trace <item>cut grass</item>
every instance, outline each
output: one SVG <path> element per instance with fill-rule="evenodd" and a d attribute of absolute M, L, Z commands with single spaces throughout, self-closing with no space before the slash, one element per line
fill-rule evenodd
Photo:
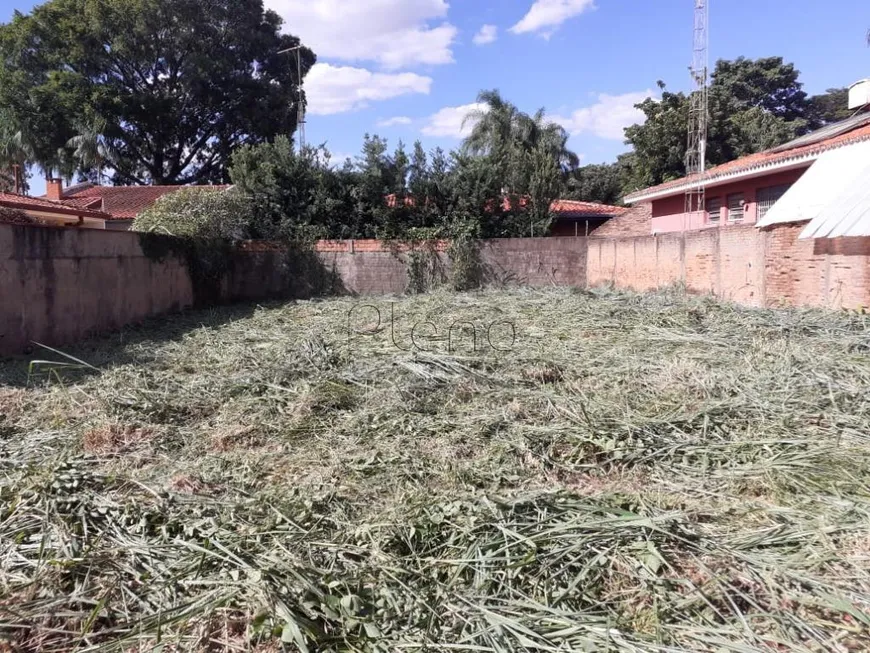
<path fill-rule="evenodd" d="M 392 329 L 389 301 L 378 301 L 382 324 L 347 299 L 194 313 L 81 345 L 57 360 L 83 362 L 75 366 L 43 364 L 28 380 L 28 366 L 6 363 L 0 388 L 0 650 L 27 651 L 113 650 L 120 651 L 856 651 L 870 643 L 870 331 L 863 316 L 820 312 L 749 310 L 667 292 L 654 295 L 518 290 L 459 295 L 435 293 L 397 301 Z M 470 338 L 447 338 L 453 322 L 471 322 L 478 328 L 477 352 Z M 426 322 L 414 335 L 429 351 L 412 351 L 411 326 Z M 502 340 L 482 337 L 493 323 L 501 325 Z M 505 338 L 507 322 L 516 325 L 516 344 Z"/>

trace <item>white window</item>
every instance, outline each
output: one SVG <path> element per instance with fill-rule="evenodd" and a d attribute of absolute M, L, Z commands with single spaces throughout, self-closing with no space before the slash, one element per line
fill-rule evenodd
<path fill-rule="evenodd" d="M 762 220 L 777 201 L 779 201 L 790 188 L 792 184 L 774 186 L 757 189 L 757 221 Z"/>
<path fill-rule="evenodd" d="M 745 201 L 743 193 L 737 193 L 727 195 L 728 215 L 728 223 L 739 223 L 743 222 Z"/>
<path fill-rule="evenodd" d="M 706 205 L 706 210 L 708 214 L 708 221 L 713 224 L 719 224 L 721 217 L 721 211 L 723 203 L 721 198 L 712 198 L 707 200 Z"/>

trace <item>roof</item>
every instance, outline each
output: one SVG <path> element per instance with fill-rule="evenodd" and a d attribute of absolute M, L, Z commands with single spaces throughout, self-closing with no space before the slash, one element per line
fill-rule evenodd
<path fill-rule="evenodd" d="M 79 184 L 70 187 L 64 191 L 64 203 L 73 200 L 91 200 L 95 202 L 101 201 L 102 209 L 110 215 L 110 219 L 121 220 L 131 220 L 150 207 L 159 199 L 166 195 L 187 187 L 183 186 L 101 186 L 90 184 Z M 200 188 L 209 188 L 217 190 L 225 190 L 231 187 L 223 184 L 222 186 L 204 186 Z"/>
<path fill-rule="evenodd" d="M 819 206 L 799 238 L 829 238 L 870 236 L 870 141 L 824 154 L 786 195 L 783 200 L 789 195 L 794 195 L 790 200 L 801 204 L 807 197 L 818 202 Z"/>
<path fill-rule="evenodd" d="M 811 165 L 822 153 L 835 148 L 870 139 L 870 113 L 863 113 L 847 120 L 834 124 L 773 149 L 743 157 L 716 167 L 712 168 L 702 175 L 695 175 L 671 181 L 627 195 L 625 201 L 629 203 L 635 203 L 672 196 L 700 186 L 711 186 L 747 176 L 754 176 L 784 169 Z"/>
<path fill-rule="evenodd" d="M 868 184 L 867 167 L 870 162 L 870 140 L 824 152 L 800 178 L 782 196 L 756 225 L 760 228 L 781 224 L 814 220 L 825 215 L 825 210 L 832 202 L 836 203 L 849 187 L 857 182 L 861 184 Z"/>
<path fill-rule="evenodd" d="M 0 193 L 0 205 L 25 211 L 32 211 L 74 217 L 86 217 L 104 220 L 112 218 L 105 212 L 81 206 L 77 203 L 69 204 L 66 200 L 56 201 L 46 199 L 8 193 Z"/>
<path fill-rule="evenodd" d="M 581 218 L 604 217 L 615 217 L 623 215 L 629 212 L 631 208 L 607 205 L 598 203 L 569 200 L 555 200 L 550 210 L 559 218 Z"/>

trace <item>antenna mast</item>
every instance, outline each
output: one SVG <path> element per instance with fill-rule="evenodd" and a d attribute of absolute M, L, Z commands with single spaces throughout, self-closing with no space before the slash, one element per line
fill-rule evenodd
<path fill-rule="evenodd" d="M 695 5 L 694 14 L 693 58 L 691 74 L 694 85 L 690 100 L 690 107 L 688 131 L 688 146 L 686 158 L 686 172 L 688 177 L 697 181 L 686 191 L 685 206 L 684 231 L 686 227 L 686 221 L 695 215 L 703 216 L 706 211 L 706 194 L 703 182 L 703 177 L 706 171 L 706 157 L 708 134 L 709 110 L 709 91 L 708 87 L 709 71 L 708 49 L 709 45 L 708 27 L 709 23 L 709 0 L 693 0 Z"/>
<path fill-rule="evenodd" d="M 306 140 L 305 131 L 305 126 L 306 122 L 305 115 L 304 90 L 303 84 L 301 58 L 301 50 L 303 46 L 300 44 L 298 46 L 279 51 L 278 54 L 283 54 L 291 52 L 296 52 L 297 74 L 297 87 L 298 91 L 297 108 L 297 115 L 296 136 L 300 153 L 304 149 Z"/>

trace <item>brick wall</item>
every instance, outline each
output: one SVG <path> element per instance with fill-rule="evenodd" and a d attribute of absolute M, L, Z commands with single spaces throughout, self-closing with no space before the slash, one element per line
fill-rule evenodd
<path fill-rule="evenodd" d="M 587 252 L 586 239 L 571 237 L 554 237 L 534 239 L 506 239 L 485 241 L 481 244 L 480 255 L 488 280 L 492 282 L 511 283 L 533 287 L 564 286 L 586 287 L 586 266 Z"/>
<path fill-rule="evenodd" d="M 623 288 L 642 290 L 681 282 L 690 292 L 708 294 L 748 306 L 805 306 L 858 309 L 870 307 L 870 238 L 844 238 L 833 240 L 798 240 L 805 222 L 760 230 L 751 225 L 707 229 L 679 234 L 613 239 L 589 239 L 587 278 L 589 285 L 611 284 Z"/>
<path fill-rule="evenodd" d="M 651 223 L 652 219 L 652 203 L 645 203 L 636 206 L 623 215 L 609 220 L 595 230 L 591 237 L 598 238 L 606 238 L 650 235 L 652 231 Z"/>
<path fill-rule="evenodd" d="M 0 225 L 0 355 L 21 352 L 34 341 L 49 345 L 64 345 L 94 333 L 113 330 L 151 316 L 178 310 L 197 304 L 277 298 L 302 298 L 331 293 L 400 294 L 408 291 L 409 246 L 398 247 L 375 241 L 322 242 L 311 252 L 286 252 L 278 246 L 260 243 L 231 253 L 230 264 L 218 286 L 205 295 L 183 259 L 176 256 L 155 257 L 144 250 L 138 233 Z M 531 286 L 564 286 L 591 287 L 605 284 L 642 291 L 683 283 L 692 292 L 709 294 L 750 306 L 790 305 L 856 309 L 870 307 L 870 238 L 799 241 L 803 223 L 759 230 L 749 225 L 661 235 L 618 238 L 556 238 L 492 240 L 480 243 L 480 257 L 488 281 Z M 433 246 L 442 272 L 447 276 L 451 266 L 446 242 Z"/>

